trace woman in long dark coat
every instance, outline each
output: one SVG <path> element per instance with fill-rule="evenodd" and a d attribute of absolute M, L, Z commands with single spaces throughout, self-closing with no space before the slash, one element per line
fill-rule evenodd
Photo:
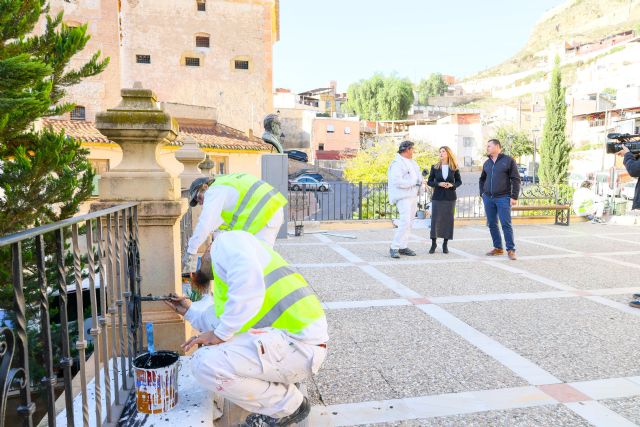
<path fill-rule="evenodd" d="M 453 239 L 454 219 L 454 213 L 457 196 L 456 193 L 456 188 L 462 184 L 461 178 L 456 159 L 450 148 L 445 146 L 439 148 L 439 162 L 432 166 L 427 183 L 429 186 L 434 188 L 432 198 L 431 230 L 430 235 L 432 243 L 429 253 L 433 254 L 437 247 L 436 239 L 440 238 L 444 239 L 442 248 L 444 254 L 448 253 L 447 241 Z"/>

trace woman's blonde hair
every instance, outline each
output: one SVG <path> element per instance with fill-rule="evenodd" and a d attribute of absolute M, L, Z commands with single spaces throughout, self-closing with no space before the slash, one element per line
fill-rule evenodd
<path fill-rule="evenodd" d="M 458 165 L 456 157 L 448 146 L 443 146 L 439 148 L 438 153 L 443 148 L 446 152 L 448 156 L 448 161 L 449 169 L 453 171 L 455 171 L 458 169 Z M 439 160 L 435 165 L 435 169 L 440 169 L 441 165 L 441 160 Z"/>

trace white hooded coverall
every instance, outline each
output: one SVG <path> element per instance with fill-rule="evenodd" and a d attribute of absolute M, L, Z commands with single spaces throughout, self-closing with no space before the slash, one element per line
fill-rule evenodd
<path fill-rule="evenodd" d="M 212 232 L 216 231 L 224 222 L 222 215 L 223 210 L 231 211 L 235 207 L 238 202 L 239 194 L 237 190 L 229 186 L 212 186 L 207 189 L 204 196 L 204 200 L 201 213 L 199 217 L 198 222 L 188 243 L 187 252 L 191 254 L 197 254 L 200 246 Z M 279 208 L 265 226 L 254 235 L 266 243 L 273 248 L 279 230 L 284 220 L 283 208 Z"/>
<path fill-rule="evenodd" d="M 391 163 L 388 170 L 388 184 L 389 202 L 396 205 L 399 213 L 398 226 L 391 245 L 391 249 L 403 249 L 408 247 L 408 242 L 411 231 L 411 227 L 412 221 L 416 214 L 418 198 L 422 183 L 422 177 L 420 173 L 419 167 L 415 161 L 397 154 Z"/>
<path fill-rule="evenodd" d="M 271 259 L 270 254 L 254 236 L 244 231 L 229 231 L 214 240 L 211 250 L 211 257 L 214 269 L 228 286 L 228 298 L 221 318 L 216 318 L 213 304 L 207 311 L 189 309 L 184 318 L 201 332 L 212 331 L 226 343 L 199 348 L 193 356 L 191 364 L 194 377 L 205 387 L 229 399 L 246 410 L 278 418 L 290 415 L 301 405 L 303 397 L 294 384 L 316 373 L 326 356 L 326 343 L 328 339 L 326 316 L 322 317 L 296 335 L 275 328 L 251 329 L 247 333 L 234 334 L 258 313 L 263 303 L 266 291 L 263 271 Z"/>

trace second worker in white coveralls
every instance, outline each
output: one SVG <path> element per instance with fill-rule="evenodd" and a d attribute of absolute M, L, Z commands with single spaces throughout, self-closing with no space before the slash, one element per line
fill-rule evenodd
<path fill-rule="evenodd" d="M 390 164 L 388 171 L 388 186 L 389 202 L 396 205 L 399 213 L 398 224 L 390 249 L 390 257 L 399 259 L 401 255 L 415 256 L 417 254 L 408 247 L 408 242 L 411 231 L 412 222 L 416 215 L 419 195 L 423 181 L 419 167 L 413 159 L 414 143 L 410 141 L 403 141 L 399 146 L 398 153 Z"/>
<path fill-rule="evenodd" d="M 202 267 L 191 278 L 201 286 L 205 286 L 213 278 L 213 305 L 207 310 L 190 310 L 190 300 L 177 297 L 167 303 L 202 333 L 183 344 L 185 352 L 199 344 L 205 345 L 194 353 L 191 364 L 193 376 L 204 386 L 254 414 L 247 417 L 246 426 L 285 426 L 305 419 L 311 409 L 309 403 L 295 385 L 316 373 L 326 357 L 328 336 L 326 317 L 318 299 L 301 275 L 293 271 L 275 251 L 249 233 L 242 231 L 229 231 L 214 239 L 209 257 L 203 257 Z"/>
<path fill-rule="evenodd" d="M 235 173 L 211 178 L 199 178 L 193 181 L 189 190 L 189 204 L 193 207 L 199 204 L 204 205 L 197 224 L 189 241 L 183 257 L 183 273 L 192 273 L 196 271 L 198 249 L 211 233 L 219 229 L 226 230 L 243 230 L 252 234 L 273 248 L 279 230 L 284 220 L 283 208 L 287 203 L 287 199 L 269 184 L 249 174 L 243 173 Z"/>

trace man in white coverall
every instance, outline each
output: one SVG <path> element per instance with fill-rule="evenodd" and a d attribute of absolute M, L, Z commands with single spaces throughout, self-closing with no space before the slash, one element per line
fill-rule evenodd
<path fill-rule="evenodd" d="M 416 256 L 415 252 L 408 248 L 408 242 L 411 231 L 412 221 L 416 215 L 419 192 L 421 188 L 423 179 L 421 175 L 419 167 L 413 159 L 414 143 L 410 141 L 402 141 L 399 147 L 398 153 L 390 164 L 388 171 L 388 190 L 390 203 L 396 205 L 399 213 L 398 226 L 390 248 L 390 257 L 399 259 L 401 255 Z"/>
<path fill-rule="evenodd" d="M 249 232 L 273 247 L 279 230 L 284 220 L 283 208 L 287 203 L 286 198 L 269 184 L 249 174 L 241 173 L 220 176 L 215 178 L 198 178 L 191 184 L 189 192 L 189 204 L 193 207 L 200 203 L 203 207 L 198 222 L 189 241 L 183 257 L 183 272 L 188 273 L 195 272 L 197 267 L 198 249 L 211 233 L 219 229 L 242 230 Z"/>
<path fill-rule="evenodd" d="M 326 317 L 319 301 L 301 275 L 294 272 L 278 254 L 254 236 L 244 231 L 229 231 L 215 238 L 208 258 L 204 257 L 200 270 L 191 277 L 201 286 L 213 278 L 213 305 L 209 310 L 193 312 L 190 308 L 191 302 L 183 297 L 176 297 L 167 303 L 202 333 L 182 344 L 185 352 L 199 344 L 205 345 L 194 353 L 191 363 L 193 376 L 205 387 L 225 397 L 253 414 L 247 417 L 245 426 L 285 426 L 304 420 L 310 411 L 310 404 L 294 384 L 316 373 L 326 356 L 326 344 L 328 337 Z"/>

